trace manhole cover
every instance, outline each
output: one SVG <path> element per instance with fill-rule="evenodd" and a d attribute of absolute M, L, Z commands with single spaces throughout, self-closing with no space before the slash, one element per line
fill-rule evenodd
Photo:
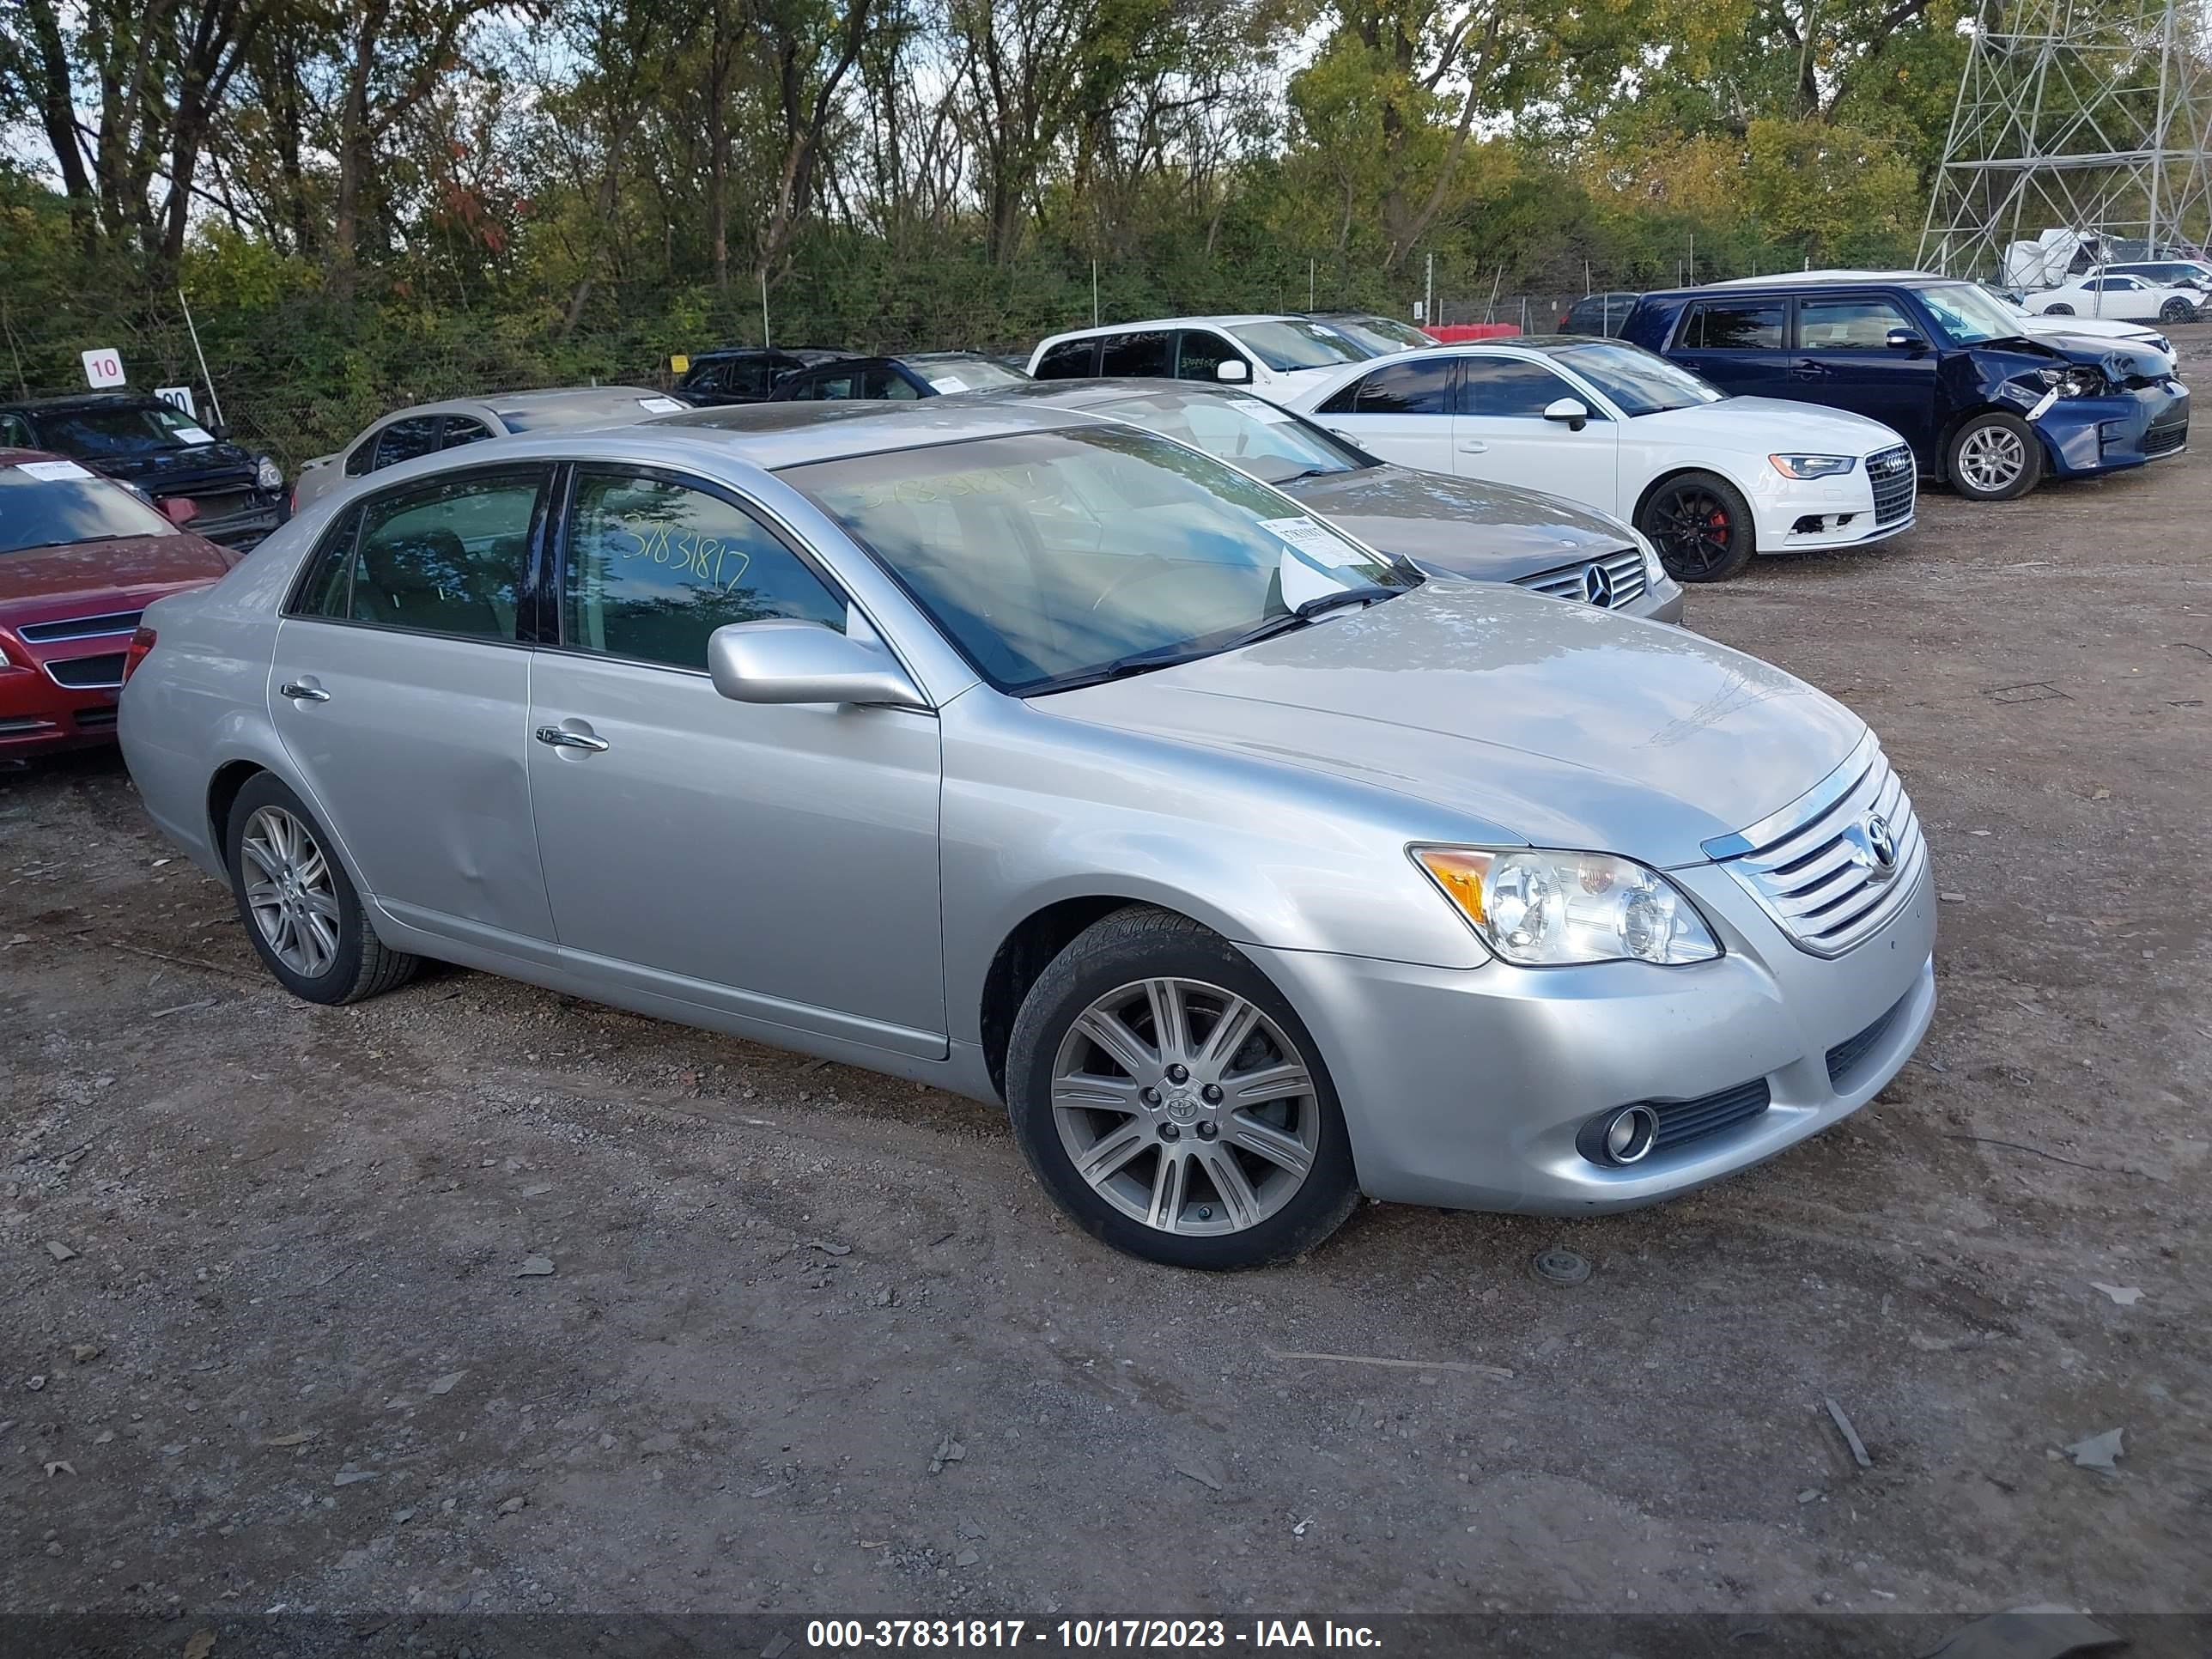
<path fill-rule="evenodd" d="M 1553 1249 L 1538 1253 L 1533 1260 L 1533 1271 L 1539 1279 L 1553 1284 L 1571 1285 L 1582 1283 L 1589 1278 L 1591 1270 L 1589 1262 L 1578 1255 L 1565 1249 Z"/>

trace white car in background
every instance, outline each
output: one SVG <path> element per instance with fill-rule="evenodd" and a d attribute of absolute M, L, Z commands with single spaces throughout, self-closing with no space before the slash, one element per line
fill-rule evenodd
<path fill-rule="evenodd" d="M 1152 319 L 1069 331 L 1048 337 L 1034 349 L 1027 366 L 1031 378 L 1041 380 L 1101 377 L 1172 379 L 1247 386 L 1277 402 L 1288 403 L 1300 392 L 1333 379 L 1346 364 L 1370 361 L 1378 351 L 1327 321 L 1282 313 Z"/>
<path fill-rule="evenodd" d="M 2078 316 L 2142 323 L 2158 322 L 2170 324 L 2193 321 L 2206 295 L 2195 288 L 2164 285 L 2130 275 L 2094 275 L 2075 279 L 2057 287 L 2029 293 L 2024 302 L 2030 313 L 2050 316 Z"/>
<path fill-rule="evenodd" d="M 1914 523 L 1917 477 L 1911 449 L 1893 429 L 1857 415 L 1799 402 L 1727 396 L 1698 376 L 1633 344 L 1577 337 L 1534 337 L 1436 348 L 1351 367 L 1292 402 L 1322 425 L 1378 457 L 1413 467 L 1528 488 L 1583 504 L 1633 524 L 1656 544 L 1668 573 L 1681 582 L 1716 582 L 1741 573 L 1754 554 L 1858 545 L 1898 535 Z"/>

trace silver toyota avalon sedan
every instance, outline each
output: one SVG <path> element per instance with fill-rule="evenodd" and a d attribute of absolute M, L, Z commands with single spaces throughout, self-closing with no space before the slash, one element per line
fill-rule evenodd
<path fill-rule="evenodd" d="M 1675 629 L 1501 586 L 1431 577 L 1373 552 L 1264 483 L 1167 438 L 1070 410 L 927 404 L 894 413 L 744 434 L 664 426 L 517 436 L 397 465 L 306 511 L 210 590 L 156 602 L 131 647 L 119 735 L 142 799 L 164 831 L 232 891 L 269 971 L 300 997 L 336 1004 L 395 988 L 426 956 L 1003 1102 L 1037 1177 L 1082 1224 L 1120 1249 L 1176 1265 L 1240 1267 L 1316 1245 L 1367 1194 L 1424 1204 L 1583 1213 L 1646 1203 L 1743 1169 L 1840 1120 L 1899 1070 L 1932 1017 L 1935 902 L 1923 836 L 1874 734 L 1840 703 L 1767 665 Z"/>

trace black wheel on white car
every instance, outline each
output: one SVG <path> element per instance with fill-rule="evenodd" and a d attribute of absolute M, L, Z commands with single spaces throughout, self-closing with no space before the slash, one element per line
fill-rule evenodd
<path fill-rule="evenodd" d="M 2160 321 L 2169 324 L 2189 322 L 2196 319 L 2198 308 L 2190 301 L 2178 296 L 2170 299 L 2162 305 L 2159 314 Z"/>
<path fill-rule="evenodd" d="M 1006 1066 L 1006 1091 L 1015 1138 L 1035 1173 L 1060 1206 L 1088 1231 L 1116 1249 L 1170 1266 L 1215 1269 L 1249 1267 L 1294 1256 L 1316 1246 L 1342 1224 L 1358 1197 L 1340 1102 L 1314 1042 L 1285 998 L 1236 947 L 1191 919 L 1150 907 L 1132 907 L 1102 919 L 1069 945 L 1031 987 L 1015 1020 Z"/>
<path fill-rule="evenodd" d="M 323 830 L 295 793 L 272 775 L 262 772 L 243 786 L 232 806 L 224 846 L 236 903 L 249 939 L 272 975 L 293 994 L 308 1001 L 332 1005 L 357 1001 L 395 988 L 414 975 L 420 959 L 389 948 L 378 939 L 355 886 Z"/>
<path fill-rule="evenodd" d="M 1749 507 L 1739 491 L 1725 479 L 1711 472 L 1692 471 L 1666 479 L 1645 499 L 1637 526 L 1655 544 L 1667 573 L 1681 583 L 1710 583 L 1732 579 L 1747 568 L 1756 551 L 1754 527 Z"/>
<path fill-rule="evenodd" d="M 1954 490 L 1970 500 L 1990 501 L 2012 500 L 2034 489 L 2042 477 L 2045 461 L 2041 442 L 2027 422 L 2008 411 L 1992 410 L 1971 417 L 1954 434 L 1948 450 L 1947 473 Z"/>

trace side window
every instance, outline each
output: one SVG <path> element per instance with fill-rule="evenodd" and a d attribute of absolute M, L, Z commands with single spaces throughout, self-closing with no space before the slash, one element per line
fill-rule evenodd
<path fill-rule="evenodd" d="M 1095 337 L 1061 342 L 1044 352 L 1035 371 L 1035 379 L 1041 380 L 1091 377 L 1096 374 L 1099 342 Z"/>
<path fill-rule="evenodd" d="M 1169 378 L 1173 337 L 1166 330 L 1116 335 L 1106 337 L 1102 349 L 1100 374 L 1110 377 Z"/>
<path fill-rule="evenodd" d="M 1365 415 L 1450 415 L 1453 411 L 1453 389 L 1460 363 L 1449 358 L 1391 365 L 1371 373 L 1330 398 L 1326 412 Z"/>
<path fill-rule="evenodd" d="M 876 399 L 896 401 L 917 401 L 924 395 L 906 374 L 890 368 L 872 371 L 869 377 L 870 395 Z"/>
<path fill-rule="evenodd" d="M 1780 301 L 1726 303 L 1705 302 L 1692 307 L 1684 325 L 1677 349 L 1781 349 L 1783 342 L 1784 306 Z"/>
<path fill-rule="evenodd" d="M 1798 335 L 1801 350 L 1809 351 L 1882 349 L 1890 331 L 1899 329 L 1919 332 L 1892 301 L 1870 296 L 1801 300 L 1798 310 Z"/>
<path fill-rule="evenodd" d="M 861 386 L 862 375 L 859 371 L 820 372 L 806 380 L 791 395 L 799 399 L 845 401 L 859 399 L 862 395 Z"/>
<path fill-rule="evenodd" d="M 356 548 L 364 508 L 357 504 L 340 517 L 325 536 L 301 580 L 287 614 L 341 620 L 349 617 Z"/>
<path fill-rule="evenodd" d="M 359 441 L 345 458 L 343 470 L 346 476 L 355 477 L 365 476 L 373 470 L 374 454 L 381 433 L 373 433 Z"/>
<path fill-rule="evenodd" d="M 28 425 L 21 417 L 12 413 L 0 413 L 0 443 L 19 447 L 33 447 Z"/>
<path fill-rule="evenodd" d="M 453 416 L 447 418 L 440 446 L 441 449 L 450 449 L 489 439 L 494 434 L 483 423 L 465 416 Z"/>
<path fill-rule="evenodd" d="M 1224 361 L 1243 361 L 1243 356 L 1218 334 L 1206 330 L 1182 331 L 1178 340 L 1176 379 L 1218 382 L 1218 368 Z"/>
<path fill-rule="evenodd" d="M 803 367 L 795 361 L 778 358 L 752 358 L 732 361 L 724 366 L 717 389 L 725 394 L 766 400 L 779 381 Z"/>
<path fill-rule="evenodd" d="M 659 478 L 586 471 L 579 474 L 563 574 L 563 641 L 571 647 L 682 668 L 704 670 L 708 636 L 726 624 L 769 618 L 799 618 L 844 630 L 845 602 L 795 554 L 750 515 L 713 495 Z"/>
<path fill-rule="evenodd" d="M 512 641 L 543 473 L 534 471 L 477 477 L 422 485 L 362 503 L 346 614 L 352 621 L 477 639 Z"/>
<path fill-rule="evenodd" d="M 378 471 L 435 451 L 442 416 L 429 415 L 410 417 L 391 422 L 380 432 L 375 441 L 374 456 L 368 470 Z"/>
<path fill-rule="evenodd" d="M 1533 362 L 1500 358 L 1469 358 L 1466 363 L 1461 408 L 1464 415 L 1492 417 L 1541 418 L 1544 410 L 1558 398 L 1573 397 L 1585 403 L 1589 401 L 1548 368 Z"/>

